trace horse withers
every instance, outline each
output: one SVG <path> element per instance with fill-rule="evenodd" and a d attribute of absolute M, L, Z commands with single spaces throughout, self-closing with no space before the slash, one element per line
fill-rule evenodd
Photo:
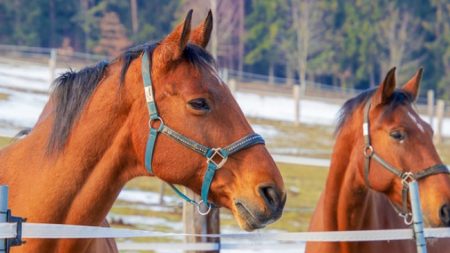
<path fill-rule="evenodd" d="M 0 151 L 0 183 L 10 186 L 10 206 L 14 215 L 27 218 L 29 222 L 90 225 L 101 225 L 123 186 L 131 179 L 140 176 L 156 176 L 169 183 L 182 185 L 205 197 L 207 202 L 230 209 L 242 229 L 253 230 L 273 222 L 281 216 L 286 198 L 283 181 L 277 167 L 262 141 L 253 131 L 225 83 L 219 78 L 213 58 L 206 50 L 212 28 L 212 15 L 191 32 L 191 11 L 183 22 L 159 43 L 142 45 L 131 49 L 111 62 L 103 62 L 76 72 L 67 72 L 56 80 L 50 99 L 34 129 L 28 135 Z M 31 239 L 21 247 L 13 248 L 13 252 L 113 252 L 117 250 L 113 240 L 72 239 L 50 240 Z M 158 120 L 149 119 L 149 99 L 158 110 Z M 148 146 L 150 128 L 159 133 L 163 122 L 166 127 Z M 178 139 L 166 133 L 169 129 L 185 138 Z M 145 82 L 151 82 L 151 93 L 143 91 Z M 145 162 L 149 148 L 153 151 L 147 168 Z M 187 149 L 186 140 L 199 150 Z M 227 147 L 221 149 L 206 147 Z"/>
<path fill-rule="evenodd" d="M 328 231 L 393 229 L 406 228 L 411 221 L 409 203 L 406 184 L 411 180 L 418 180 L 425 225 L 433 227 L 450 226 L 450 181 L 447 168 L 443 164 L 432 141 L 433 129 L 419 117 L 415 109 L 413 103 L 418 95 L 422 69 L 400 89 L 396 89 L 395 68 L 393 68 L 378 88 L 367 91 L 347 101 L 342 108 L 336 132 L 336 140 L 333 151 L 330 170 L 325 187 L 312 218 L 309 231 Z M 348 253 L 353 252 L 415 252 L 415 241 L 397 241 L 393 240 L 384 242 L 367 242 L 307 243 L 306 252 L 344 252 Z M 428 244 L 429 252 L 440 252 L 450 246 L 450 241 L 443 239 Z"/>

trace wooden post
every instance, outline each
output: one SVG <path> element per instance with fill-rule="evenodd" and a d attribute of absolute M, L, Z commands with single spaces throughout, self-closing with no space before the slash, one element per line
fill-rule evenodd
<path fill-rule="evenodd" d="M 237 89 L 237 83 L 235 79 L 230 79 L 228 83 L 230 90 L 233 95 L 234 97 Z"/>
<path fill-rule="evenodd" d="M 7 221 L 8 199 L 8 187 L 4 185 L 0 185 L 0 222 L 2 222 L 2 223 Z M 4 239 L 0 239 L 0 253 L 5 253 L 7 252 L 6 245 L 6 240 Z"/>
<path fill-rule="evenodd" d="M 213 208 L 209 214 L 205 216 L 200 215 L 197 211 L 197 207 L 187 202 L 184 202 L 183 209 L 184 232 L 191 234 L 220 234 L 220 213 L 218 208 Z M 190 243 L 211 242 L 220 243 L 220 238 L 191 237 L 186 237 L 185 240 L 186 242 Z M 201 198 L 190 190 L 186 188 L 186 195 L 194 199 L 198 202 Z M 198 253 L 202 251 L 187 251 L 190 253 Z M 218 253 L 220 251 L 207 251 L 210 252 L 214 252 Z"/>
<path fill-rule="evenodd" d="M 228 83 L 229 75 L 228 69 L 227 68 L 223 68 L 221 72 L 221 79 L 226 83 Z"/>
<path fill-rule="evenodd" d="M 52 83 L 54 79 L 55 75 L 55 71 L 57 58 L 57 50 L 55 49 L 51 49 L 50 57 L 49 62 L 49 72 L 50 70 L 49 82 Z"/>
<path fill-rule="evenodd" d="M 444 100 L 439 99 L 438 101 L 437 99 L 436 112 L 436 121 L 437 119 L 436 125 L 436 129 L 433 131 L 435 131 L 434 140 L 435 144 L 439 144 L 441 142 L 442 138 L 442 129 L 444 114 L 445 108 L 445 104 Z"/>
<path fill-rule="evenodd" d="M 432 90 L 428 90 L 427 93 L 427 113 L 429 117 L 429 124 L 433 127 L 434 108 L 434 91 Z"/>
<path fill-rule="evenodd" d="M 161 181 L 160 190 L 159 205 L 161 205 L 161 206 L 165 204 L 164 199 L 166 184 L 165 182 Z"/>
<path fill-rule="evenodd" d="M 301 92 L 300 85 L 292 85 L 293 89 L 294 107 L 294 123 L 295 125 L 299 125 L 300 123 L 300 94 Z"/>

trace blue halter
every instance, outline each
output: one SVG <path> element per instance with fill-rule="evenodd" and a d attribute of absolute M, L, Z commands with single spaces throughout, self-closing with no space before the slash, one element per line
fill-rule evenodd
<path fill-rule="evenodd" d="M 231 144 L 222 148 L 213 148 L 202 145 L 193 140 L 186 137 L 167 126 L 159 115 L 154 98 L 151 77 L 149 59 L 147 52 L 144 52 L 142 59 L 142 74 L 146 99 L 150 116 L 149 125 L 150 131 L 146 146 L 145 157 L 145 165 L 149 173 L 153 173 L 152 166 L 152 159 L 156 140 L 159 132 L 172 138 L 179 143 L 187 147 L 200 154 L 206 158 L 207 168 L 204 177 L 201 190 L 201 201 L 197 202 L 184 194 L 172 184 L 169 184 L 180 197 L 197 207 L 198 212 L 202 215 L 207 215 L 210 211 L 212 206 L 208 201 L 208 196 L 211 184 L 215 174 L 216 170 L 220 169 L 226 162 L 229 156 L 241 150 L 257 144 L 265 144 L 264 139 L 259 135 L 254 133 L 250 134 Z M 152 126 L 159 122 L 158 129 Z"/>

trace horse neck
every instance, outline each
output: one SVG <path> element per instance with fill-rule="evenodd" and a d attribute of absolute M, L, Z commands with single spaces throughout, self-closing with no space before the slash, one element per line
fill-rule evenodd
<path fill-rule="evenodd" d="M 3 155 L 7 170 L 0 180 L 9 184 L 10 188 L 11 207 L 20 215 L 27 217 L 31 221 L 98 225 L 105 217 L 124 184 L 130 179 L 143 173 L 133 151 L 130 135 L 132 131 L 129 112 L 131 107 L 124 88 L 119 88 L 119 79 L 117 75 L 106 77 L 93 94 L 79 118 L 73 127 L 64 149 L 51 155 L 46 155 L 46 146 L 52 126 L 52 117 L 43 118 L 33 130 L 29 136 L 8 148 Z M 119 73 L 118 66 L 111 65 L 108 73 Z M 53 208 L 43 208 L 47 206 Z"/>
<path fill-rule="evenodd" d="M 386 196 L 382 193 L 377 192 L 368 188 L 364 179 L 363 174 L 364 159 L 362 154 L 364 145 L 362 134 L 362 120 L 359 121 L 355 120 L 344 125 L 337 137 L 332 156 L 330 169 L 325 188 L 323 199 L 323 222 L 325 230 L 353 230 L 376 229 L 398 228 L 403 226 L 402 221 L 395 212 Z M 355 134 L 361 134 L 361 136 L 355 136 Z"/>
<path fill-rule="evenodd" d="M 355 219 L 355 216 L 365 217 L 363 213 L 368 211 L 368 207 L 370 195 L 361 175 L 363 163 L 363 159 L 355 159 L 362 151 L 362 138 L 357 138 L 354 133 L 359 133 L 358 128 L 360 125 L 353 122 L 347 122 L 341 129 L 336 138 L 336 142 L 334 147 L 329 174 L 327 180 L 323 197 L 323 217 L 326 230 L 344 230 L 357 229 L 362 226 L 361 219 Z"/>

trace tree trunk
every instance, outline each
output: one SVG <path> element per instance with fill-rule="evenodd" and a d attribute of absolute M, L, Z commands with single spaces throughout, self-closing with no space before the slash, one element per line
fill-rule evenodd
<path fill-rule="evenodd" d="M 83 18 L 82 25 L 84 33 L 84 52 L 88 52 L 88 43 L 87 43 L 89 35 L 87 31 L 87 12 L 89 8 L 89 0 L 80 0 L 81 11 L 82 13 Z"/>
<path fill-rule="evenodd" d="M 132 28 L 133 34 L 135 34 L 137 33 L 139 28 L 138 17 L 137 0 L 130 0 L 131 18 Z"/>
<path fill-rule="evenodd" d="M 56 44 L 55 31 L 55 19 L 56 21 L 55 14 L 55 1 L 53 0 L 49 0 L 49 6 L 50 30 L 49 47 L 54 48 L 58 47 L 57 46 Z"/>
<path fill-rule="evenodd" d="M 239 35 L 238 55 L 238 64 L 239 76 L 239 80 L 241 80 L 242 72 L 243 72 L 244 46 L 244 41 L 245 25 L 244 27 L 245 21 L 245 9 L 244 0 L 240 0 L 242 1 L 238 1 L 239 5 L 238 7 L 239 9 L 239 30 L 238 37 Z"/>
<path fill-rule="evenodd" d="M 218 51 L 218 33 L 217 35 L 218 28 L 217 24 L 218 26 L 217 18 L 218 20 L 217 9 L 217 0 L 210 0 L 210 4 L 213 15 L 213 28 L 211 36 L 211 54 L 217 61 Z"/>
<path fill-rule="evenodd" d="M 270 61 L 269 66 L 269 77 L 268 81 L 270 85 L 273 85 L 275 83 L 274 80 L 274 75 L 275 69 L 274 69 L 275 67 L 273 61 Z"/>
<path fill-rule="evenodd" d="M 375 87 L 376 83 L 375 85 L 375 74 L 373 69 L 373 67 L 371 72 L 370 70 L 370 86 L 368 87 L 372 88 Z"/>
<path fill-rule="evenodd" d="M 294 75 L 292 67 L 291 68 L 290 64 L 286 64 L 286 85 L 291 86 L 294 84 Z"/>

